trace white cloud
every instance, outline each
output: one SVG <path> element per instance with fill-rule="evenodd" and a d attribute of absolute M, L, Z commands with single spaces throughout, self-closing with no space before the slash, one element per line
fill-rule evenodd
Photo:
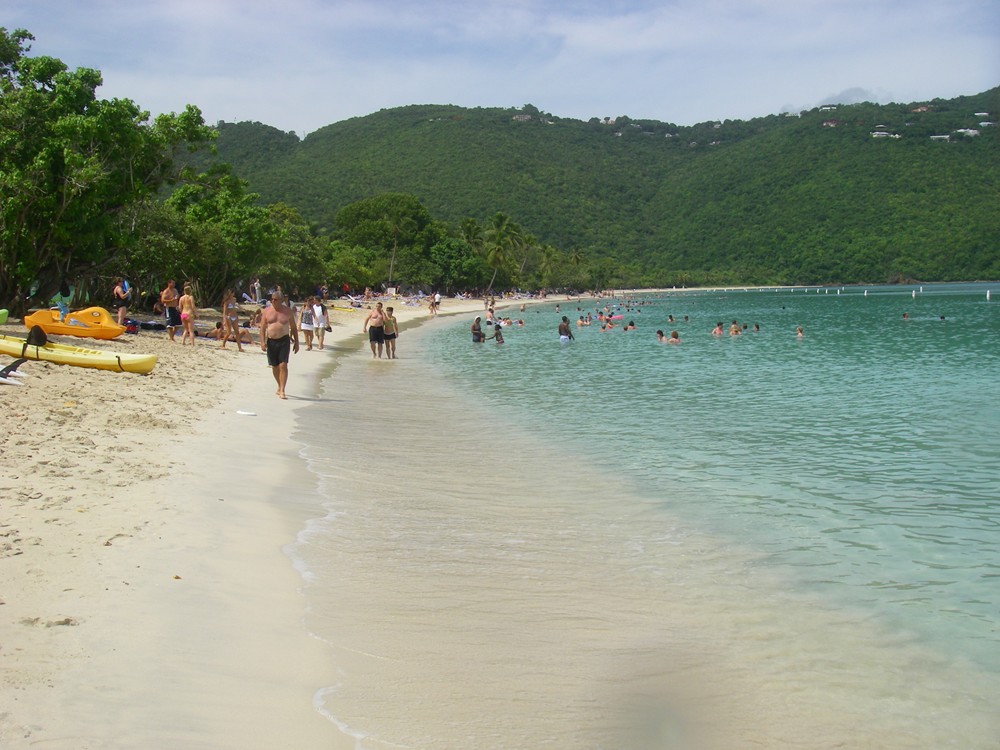
<path fill-rule="evenodd" d="M 877 93 L 878 100 L 910 101 L 975 93 L 1000 84 L 1000 4 L 978 0 L 688 0 L 588 0 L 572 3 L 549 0 L 510 0 L 483 4 L 444 0 L 368 0 L 287 0 L 283 5 L 266 0 L 8 0 L 0 8 L 0 26 L 28 28 L 38 37 L 33 53 L 58 56 L 71 66 L 98 67 L 105 75 L 104 96 L 128 97 L 151 111 L 177 111 L 189 102 L 201 107 L 209 121 L 253 119 L 300 132 L 381 108 L 413 103 L 451 103 L 469 106 L 505 106 L 530 102 L 557 115 L 582 118 L 623 114 L 684 124 L 711 119 L 743 118 L 814 106 L 856 88 Z"/>

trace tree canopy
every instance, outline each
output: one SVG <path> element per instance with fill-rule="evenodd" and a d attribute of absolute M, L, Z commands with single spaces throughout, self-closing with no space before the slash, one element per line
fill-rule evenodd
<path fill-rule="evenodd" d="M 95 94 L 102 81 L 99 71 L 83 68 L 71 71 L 55 57 L 28 57 L 32 36 L 26 31 L 0 29 L 0 277 L 0 303 L 18 309 L 49 298 L 71 280 L 87 282 L 137 243 L 136 226 L 138 212 L 163 186 L 176 179 L 173 157 L 183 145 L 204 143 L 213 137 L 197 108 L 189 106 L 180 114 L 162 115 L 153 120 L 133 102 L 124 99 L 100 100 Z"/>
<path fill-rule="evenodd" d="M 101 73 L 84 68 L 71 71 L 55 57 L 31 57 L 28 31 L 0 29 L 0 305 L 16 311 L 48 304 L 56 292 L 72 285 L 77 301 L 93 302 L 110 276 L 126 276 L 148 292 L 169 278 L 195 282 L 200 304 L 213 304 L 224 292 L 260 276 L 266 284 L 310 291 L 320 284 L 433 291 L 713 284 L 832 283 L 1000 279 L 1000 133 L 997 129 L 1000 89 L 969 97 L 903 105 L 860 104 L 745 121 L 707 122 L 688 127 L 627 118 L 561 119 L 530 105 L 514 110 L 428 105 L 401 107 L 327 126 L 304 139 L 260 123 L 206 125 L 198 108 L 152 118 L 131 100 L 97 98 Z"/>
<path fill-rule="evenodd" d="M 640 286 L 697 283 L 824 283 L 883 282 L 901 279 L 950 280 L 1000 277 L 1000 129 L 979 122 L 1000 122 L 1000 88 L 973 96 L 917 103 L 844 105 L 746 121 L 726 120 L 686 126 L 622 117 L 581 121 L 556 117 L 530 105 L 519 109 L 466 108 L 443 105 L 417 105 L 391 109 L 329 125 L 296 142 L 287 134 L 261 125 L 220 123 L 219 151 L 264 199 L 289 201 L 322 230 L 334 231 L 339 209 L 381 193 L 408 193 L 471 245 L 493 256 L 515 253 L 524 264 L 522 279 L 541 282 L 539 248 L 547 245 L 578 257 L 571 265 L 586 282 L 597 262 L 611 261 L 615 277 Z M 497 213 L 510 217 L 537 243 L 501 250 L 463 231 L 468 219 L 485 229 Z M 250 136 L 268 158 L 242 159 Z M 563 271 L 564 260 L 547 264 Z M 496 284 L 505 278 L 499 266 Z"/>

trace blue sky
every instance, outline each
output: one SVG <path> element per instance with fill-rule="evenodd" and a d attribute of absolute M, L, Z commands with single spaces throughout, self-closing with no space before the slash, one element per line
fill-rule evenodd
<path fill-rule="evenodd" d="M 557 116 L 583 118 L 625 115 L 686 125 L 713 119 L 743 119 L 840 101 L 906 102 L 977 93 L 1000 84 L 1000 2 L 996 0 L 708 0 L 507 0 L 483 3 L 462 0 L 5 0 L 0 5 L 0 27 L 28 29 L 36 38 L 31 54 L 56 56 L 72 68 L 89 67 L 103 71 L 102 98 L 128 98 L 154 113 L 176 111 L 191 103 L 201 108 L 207 122 L 255 120 L 303 135 L 327 124 L 394 106 L 429 103 L 492 107 L 534 105 Z"/>

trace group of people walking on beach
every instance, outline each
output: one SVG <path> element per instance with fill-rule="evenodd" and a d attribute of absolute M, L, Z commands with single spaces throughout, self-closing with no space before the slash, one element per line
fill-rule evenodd
<path fill-rule="evenodd" d="M 220 306 L 221 320 L 212 331 L 203 335 L 220 341 L 219 348 L 225 348 L 229 341 L 235 342 L 239 351 L 244 351 L 243 344 L 254 344 L 251 328 L 259 329 L 260 348 L 266 355 L 276 383 L 278 397 L 284 399 L 290 354 L 299 352 L 299 330 L 304 337 L 307 350 L 312 350 L 314 345 L 321 351 L 324 347 L 325 334 L 330 328 L 329 311 L 321 298 L 311 295 L 300 305 L 290 304 L 281 289 L 277 288 L 271 294 L 269 300 L 261 300 L 259 308 L 245 325 L 240 324 L 241 309 L 234 290 L 229 288 L 224 292 Z M 158 296 L 158 307 L 163 311 L 168 339 L 174 343 L 177 328 L 182 329 L 181 344 L 195 343 L 197 308 L 192 284 L 185 283 L 182 294 L 178 292 L 175 280 L 170 280 Z"/>

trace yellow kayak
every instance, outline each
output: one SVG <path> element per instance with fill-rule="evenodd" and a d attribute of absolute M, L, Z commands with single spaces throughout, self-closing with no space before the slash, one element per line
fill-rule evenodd
<path fill-rule="evenodd" d="M 25 317 L 24 324 L 29 329 L 38 324 L 48 335 L 65 335 L 103 339 L 114 339 L 126 330 L 102 307 L 91 307 L 79 311 L 67 313 L 64 319 L 58 309 L 40 310 Z"/>
<path fill-rule="evenodd" d="M 129 372 L 147 375 L 154 368 L 157 358 L 155 354 L 124 354 L 111 351 L 90 349 L 62 344 L 50 343 L 40 346 L 29 344 L 22 338 L 0 335 L 0 353 L 15 357 L 61 364 L 120 372 Z"/>

